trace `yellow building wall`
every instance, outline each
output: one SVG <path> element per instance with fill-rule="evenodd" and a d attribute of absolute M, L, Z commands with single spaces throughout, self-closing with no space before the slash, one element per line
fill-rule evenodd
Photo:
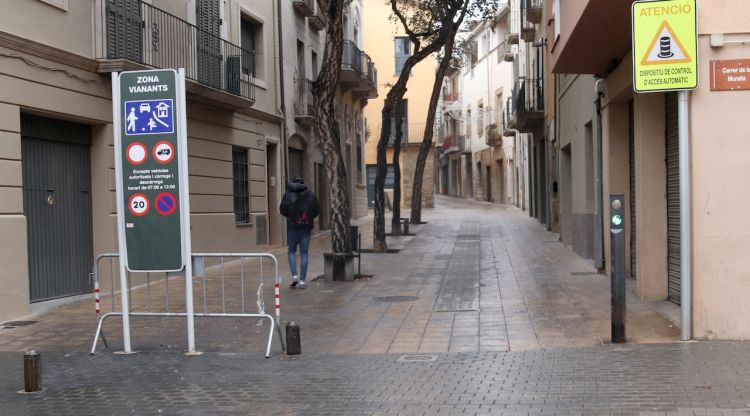
<path fill-rule="evenodd" d="M 378 69 L 378 97 L 369 101 L 364 113 L 367 127 L 369 134 L 366 140 L 365 149 L 365 161 L 367 165 L 376 164 L 376 146 L 379 138 L 383 104 L 391 85 L 396 83 L 399 74 L 395 74 L 395 37 L 404 35 L 403 29 L 400 24 L 390 20 L 391 12 L 390 4 L 380 0 L 366 0 L 366 10 L 364 26 L 364 50 L 372 59 Z M 424 124 L 426 119 L 430 96 L 435 75 L 436 61 L 434 56 L 430 56 L 414 67 L 407 85 L 407 92 L 404 98 L 408 100 L 408 123 L 413 124 Z M 409 137 L 410 142 L 420 142 L 422 137 Z M 392 158 L 392 152 L 388 151 L 388 157 L 389 165 Z"/>

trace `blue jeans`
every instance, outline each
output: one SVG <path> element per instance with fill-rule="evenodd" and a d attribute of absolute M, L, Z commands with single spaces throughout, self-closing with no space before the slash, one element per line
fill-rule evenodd
<path fill-rule="evenodd" d="M 289 228 L 287 233 L 288 241 L 288 258 L 292 276 L 299 276 L 300 280 L 304 282 L 306 278 L 306 274 L 308 265 L 308 253 L 311 230 L 307 229 L 293 229 Z M 300 251 L 300 258 L 301 262 L 300 273 L 297 275 L 296 256 L 297 245 L 299 245 Z"/>

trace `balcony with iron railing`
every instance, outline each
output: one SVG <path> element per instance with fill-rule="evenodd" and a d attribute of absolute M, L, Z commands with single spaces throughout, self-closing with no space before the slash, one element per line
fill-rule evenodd
<path fill-rule="evenodd" d="M 525 133 L 529 133 L 543 125 L 544 115 L 544 91 L 542 79 L 523 79 L 518 81 L 515 97 L 514 104 L 517 114 L 517 127 L 520 132 Z"/>
<path fill-rule="evenodd" d="M 516 2 L 511 2 L 511 9 L 507 16 L 508 22 L 508 32 L 506 35 L 506 42 L 509 42 L 511 44 L 519 44 L 519 32 L 520 14 L 519 7 Z"/>
<path fill-rule="evenodd" d="M 517 124 L 516 119 L 516 114 L 515 110 L 513 106 L 513 97 L 508 97 L 502 117 L 502 135 L 506 137 L 515 136 Z"/>
<path fill-rule="evenodd" d="M 346 40 L 343 45 L 342 62 L 341 67 L 340 82 L 346 89 L 350 89 L 356 93 L 373 98 L 377 96 L 377 70 L 370 57 L 359 49 L 352 41 Z"/>
<path fill-rule="evenodd" d="M 193 99 L 209 102 L 221 107 L 238 110 L 251 107 L 255 100 L 254 76 L 256 67 L 255 52 L 241 48 L 180 18 L 139 0 L 98 0 L 102 6 L 101 27 L 101 47 L 97 53 L 103 60 L 99 66 L 99 72 L 157 68 L 184 68 L 188 80 L 187 91 Z"/>
<path fill-rule="evenodd" d="M 317 0 L 292 0 L 293 6 L 296 11 L 305 17 L 309 17 L 313 15 L 317 5 Z"/>
<path fill-rule="evenodd" d="M 324 30 L 327 26 L 328 19 L 324 12 L 320 8 L 318 4 L 317 0 L 312 0 L 314 6 L 312 14 L 308 16 L 308 22 L 311 27 L 315 30 L 319 31 Z"/>
<path fill-rule="evenodd" d="M 526 42 L 534 42 L 536 35 L 536 30 L 535 23 L 530 20 L 530 15 L 532 19 L 535 12 L 535 8 L 531 7 L 532 0 L 519 0 L 521 4 L 519 24 L 521 38 Z M 534 1 L 542 1 L 540 0 L 533 0 Z"/>
<path fill-rule="evenodd" d="M 521 0 L 522 10 L 525 10 L 525 18 L 529 23 L 536 24 L 540 24 L 542 19 L 543 9 L 543 0 Z"/>
<path fill-rule="evenodd" d="M 489 146 L 497 147 L 501 147 L 503 143 L 502 135 L 500 130 L 503 126 L 497 125 L 500 123 L 492 123 L 485 127 L 485 143 Z"/>
<path fill-rule="evenodd" d="M 302 79 L 297 82 L 294 102 L 295 118 L 296 122 L 304 126 L 312 126 L 317 117 L 312 90 L 313 81 L 306 79 Z"/>
<path fill-rule="evenodd" d="M 462 135 L 458 137 L 458 152 L 460 153 L 467 154 L 471 154 L 472 152 L 471 139 L 472 138 Z"/>
<path fill-rule="evenodd" d="M 402 126 L 401 138 L 400 143 L 402 144 L 412 142 L 421 142 L 423 138 L 425 129 L 425 123 L 403 123 Z M 390 134 L 388 144 L 390 146 L 394 145 L 396 141 L 396 125 L 395 120 L 391 119 Z"/>
<path fill-rule="evenodd" d="M 458 147 L 458 138 L 459 136 L 453 133 L 443 135 L 441 147 L 444 154 L 455 153 L 453 152 L 458 152 L 459 148 Z"/>
<path fill-rule="evenodd" d="M 503 61 L 508 62 L 513 62 L 515 58 L 515 45 L 509 41 L 509 34 L 507 34 L 502 48 L 503 56 Z"/>

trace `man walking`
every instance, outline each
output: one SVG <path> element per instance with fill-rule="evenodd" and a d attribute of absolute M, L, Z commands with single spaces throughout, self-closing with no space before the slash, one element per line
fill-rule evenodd
<path fill-rule="evenodd" d="M 319 213 L 319 203 L 315 194 L 311 192 L 300 177 L 295 176 L 289 185 L 280 205 L 280 213 L 287 218 L 288 257 L 292 276 L 291 288 L 298 287 L 303 290 L 306 285 L 305 281 L 308 263 L 308 253 L 310 237 L 314 224 L 314 219 Z M 300 253 L 300 273 L 297 275 L 296 258 L 297 245 L 299 245 Z"/>

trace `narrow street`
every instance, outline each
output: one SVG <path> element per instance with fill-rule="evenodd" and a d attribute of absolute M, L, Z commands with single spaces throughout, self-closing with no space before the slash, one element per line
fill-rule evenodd
<path fill-rule="evenodd" d="M 362 273 L 374 276 L 348 283 L 313 280 L 305 291 L 288 289 L 289 276 L 285 250 L 276 251 L 284 281 L 281 294 L 282 320 L 301 322 L 304 353 L 413 353 L 511 351 L 602 345 L 610 340 L 609 279 L 561 244 L 537 222 L 515 208 L 440 197 L 437 209 L 426 211 L 425 225 L 412 225 L 413 237 L 389 237 L 390 247 L 401 251 L 390 254 L 362 254 Z M 94 332 L 94 303 L 90 300 L 72 304 L 33 319 L 35 324 L 2 330 L 1 350 L 20 351 L 33 347 L 45 351 L 88 351 Z M 236 319 L 220 320 L 209 318 L 197 321 L 197 343 L 199 350 L 225 352 L 263 350 L 265 328 Z M 627 337 L 632 343 L 655 343 L 674 342 L 680 338 L 678 328 L 632 294 L 628 298 Z M 133 347 L 142 351 L 184 348 L 185 338 L 183 320 L 133 318 Z M 322 274 L 322 253 L 330 247 L 329 233 L 315 238 L 311 251 L 310 280 Z M 132 311 L 146 311 L 147 295 L 149 305 L 165 304 L 166 292 L 155 289 L 147 294 L 145 289 L 134 289 Z M 226 298 L 237 298 L 239 273 L 236 265 L 227 265 Z M 218 277 L 208 278 L 208 310 L 221 308 Z M 105 331 L 114 348 L 122 344 L 118 317 L 106 320 Z M 180 279 L 170 283 L 172 310 L 185 310 Z M 371 241 L 371 216 L 360 224 L 365 248 Z M 273 305 L 271 281 L 265 276 L 266 305 Z M 202 287 L 196 282 L 196 312 L 202 307 Z M 106 291 L 101 304 L 106 313 L 112 302 Z M 246 289 L 248 296 L 254 293 L 257 283 Z"/>
<path fill-rule="evenodd" d="M 590 263 L 579 258 L 518 209 L 438 197 L 438 208 L 426 212 L 426 224 L 415 226 L 415 236 L 389 239 L 394 254 L 364 254 L 362 269 L 374 277 L 353 282 L 314 281 L 304 291 L 282 287 L 283 319 L 301 321 L 302 356 L 286 356 L 274 341 L 270 360 L 262 356 L 265 329 L 243 321 L 211 319 L 197 320 L 197 346 L 204 354 L 198 357 L 186 357 L 183 319 L 133 320 L 133 347 L 139 352 L 131 357 L 114 354 L 121 344 L 117 317 L 107 322 L 106 332 L 112 347 L 91 357 L 87 352 L 94 330 L 91 301 L 78 302 L 33 318 L 35 324 L 0 330 L 0 400 L 4 414 L 217 414 L 298 415 L 571 414 L 706 415 L 747 414 L 750 410 L 748 343 L 725 342 L 678 343 L 678 330 L 666 319 L 629 293 L 627 344 L 609 345 L 609 286 L 607 277 L 595 274 Z M 22 396 L 22 351 L 33 346 L 43 353 L 45 392 Z M 314 239 L 310 276 L 322 272 L 321 255 L 329 241 L 326 233 Z M 288 265 L 277 251 L 284 272 Z M 369 222 L 363 222 L 363 232 L 369 232 Z M 133 290 L 138 305 L 139 290 Z"/>

